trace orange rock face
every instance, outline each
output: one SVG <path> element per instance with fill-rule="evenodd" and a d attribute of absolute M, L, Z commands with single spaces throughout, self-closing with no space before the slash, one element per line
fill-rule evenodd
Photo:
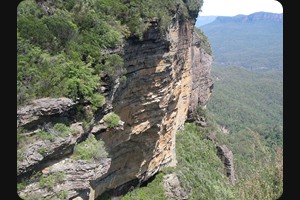
<path fill-rule="evenodd" d="M 114 112 L 118 114 L 125 123 L 124 130 L 119 131 L 115 130 L 102 133 L 99 136 L 105 143 L 109 150 L 112 159 L 112 163 L 108 172 L 109 176 L 94 184 L 95 196 L 102 194 L 106 190 L 113 189 L 131 180 L 138 179 L 142 181 L 146 180 L 152 176 L 162 168 L 166 166 L 172 166 L 176 165 L 175 145 L 175 136 L 176 132 L 184 123 L 186 119 L 189 106 L 192 89 L 192 78 L 191 74 L 192 58 L 192 42 L 194 22 L 192 19 L 191 21 L 181 22 L 176 21 L 163 38 L 160 34 L 158 28 L 154 26 L 150 29 L 143 41 L 129 41 L 128 46 L 125 46 L 125 65 L 127 69 L 127 82 L 120 86 L 117 91 L 113 102 Z"/>

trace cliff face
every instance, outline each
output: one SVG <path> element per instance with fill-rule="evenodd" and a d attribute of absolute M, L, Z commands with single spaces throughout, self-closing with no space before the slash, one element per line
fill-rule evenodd
<path fill-rule="evenodd" d="M 212 79 L 210 75 L 211 70 L 212 58 L 203 48 L 201 48 L 199 39 L 197 35 L 198 34 L 194 34 L 191 58 L 192 60 L 191 74 L 192 82 L 191 91 L 189 110 L 190 113 L 195 112 L 200 103 L 200 105 L 204 108 L 212 92 L 213 87 L 213 83 Z"/>
<path fill-rule="evenodd" d="M 106 144 L 112 157 L 112 165 L 108 172 L 110 176 L 94 184 L 95 186 L 96 196 L 106 190 L 114 188 L 129 181 L 137 178 L 142 181 L 147 179 L 153 175 L 161 168 L 166 165 L 176 165 L 175 148 L 175 133 L 180 126 L 184 123 L 187 114 L 191 90 L 191 44 L 194 21 L 179 22 L 176 18 L 175 22 L 163 38 L 160 34 L 156 22 L 152 22 L 152 27 L 142 42 L 132 41 L 125 48 L 125 66 L 127 69 L 127 82 L 117 90 L 113 104 L 114 110 L 121 118 L 125 122 L 123 131 L 111 130 L 98 135 Z"/>
<path fill-rule="evenodd" d="M 56 140 L 47 144 L 34 144 L 27 146 L 25 152 L 26 158 L 18 167 L 18 176 L 24 176 L 28 173 L 39 170 L 44 174 L 65 172 L 64 181 L 49 190 L 36 183 L 32 183 L 19 192 L 20 196 L 28 196 L 37 192 L 44 197 L 51 197 L 55 193 L 61 192 L 62 188 L 67 192 L 66 197 L 70 199 L 95 199 L 106 191 L 111 190 L 122 191 L 123 186 L 133 181 L 141 182 L 147 180 L 165 166 L 176 166 L 175 143 L 175 133 L 184 123 L 187 117 L 188 110 L 194 110 L 199 103 L 204 106 L 208 100 L 212 87 L 210 76 L 211 56 L 207 54 L 198 46 L 192 44 L 193 32 L 196 16 L 188 20 L 182 20 L 177 16 L 164 36 L 160 34 L 157 21 L 153 20 L 150 27 L 142 41 L 130 39 L 124 49 L 124 63 L 127 70 L 127 80 L 119 85 L 112 95 L 112 107 L 106 107 L 103 112 L 94 117 L 94 123 L 87 129 L 71 115 L 77 105 L 71 101 L 67 103 L 59 103 L 50 108 L 48 104 L 42 104 L 37 108 L 31 105 L 18 110 L 19 118 L 17 122 L 20 127 L 29 126 L 32 132 L 38 130 L 39 124 L 55 121 L 67 120 L 69 125 L 75 128 L 76 132 L 70 135 L 65 139 Z M 103 159 L 99 162 L 92 162 L 76 161 L 69 157 L 75 144 L 82 141 L 91 133 L 104 142 L 110 158 Z M 119 115 L 123 123 L 117 128 L 108 128 L 101 120 L 103 116 L 108 110 L 112 110 Z M 51 149 L 45 154 L 37 150 L 43 146 Z M 62 148 L 53 144 L 64 144 Z"/>

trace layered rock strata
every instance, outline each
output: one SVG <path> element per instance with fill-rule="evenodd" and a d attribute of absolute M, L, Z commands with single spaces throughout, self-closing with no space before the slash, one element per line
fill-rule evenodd
<path fill-rule="evenodd" d="M 105 143 L 112 157 L 112 164 L 107 177 L 93 183 L 96 197 L 107 190 L 116 188 L 120 185 L 137 178 L 141 181 L 145 181 L 156 173 L 163 167 L 167 165 L 172 166 L 176 165 L 175 146 L 175 134 L 179 127 L 183 125 L 186 119 L 188 109 L 191 90 L 191 49 L 194 20 L 186 21 L 180 21 L 175 18 L 175 23 L 171 26 L 165 36 L 162 36 L 159 30 L 157 22 L 153 20 L 152 25 L 142 41 L 137 41 L 131 40 L 125 48 L 125 66 L 127 70 L 127 82 L 120 86 L 116 92 L 115 97 L 113 102 L 114 112 L 118 114 L 125 123 L 122 131 L 113 130 L 104 132 L 98 135 Z"/>
<path fill-rule="evenodd" d="M 199 104 L 203 107 L 205 108 L 205 106 L 212 92 L 213 86 L 214 85 L 211 76 L 211 74 L 212 56 L 207 53 L 201 46 L 201 41 L 198 35 L 194 33 L 193 38 L 193 45 L 191 49 L 192 62 L 191 73 L 192 84 L 190 101 L 189 112 L 190 113 L 192 113 L 196 111 L 199 105 Z"/>

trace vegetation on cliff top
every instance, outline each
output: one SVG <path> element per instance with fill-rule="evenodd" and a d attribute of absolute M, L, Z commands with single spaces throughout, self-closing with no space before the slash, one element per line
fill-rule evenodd
<path fill-rule="evenodd" d="M 123 61 L 121 47 L 128 38 L 142 38 L 149 25 L 147 21 L 157 18 L 161 30 L 165 30 L 177 12 L 184 18 L 190 17 L 189 13 L 196 12 L 202 4 L 202 0 L 168 0 L 164 1 L 154 0 L 133 0 L 129 1 L 123 0 L 75 0 L 57 1 L 51 0 L 45 1 L 25 0 L 18 5 L 17 12 L 17 106 L 22 105 L 33 99 L 47 96 L 52 97 L 66 96 L 75 100 L 88 101 L 93 104 L 103 98 L 99 96 L 102 81 L 100 77 L 109 76 L 111 81 L 123 75 L 126 71 L 123 66 Z M 104 103 L 100 103 L 95 105 L 99 107 Z"/>

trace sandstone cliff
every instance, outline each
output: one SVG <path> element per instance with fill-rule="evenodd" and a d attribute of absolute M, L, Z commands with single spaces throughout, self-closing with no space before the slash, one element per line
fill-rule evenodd
<path fill-rule="evenodd" d="M 180 15 L 175 14 L 172 23 L 165 33 L 161 33 L 158 27 L 158 22 L 154 18 L 142 41 L 130 39 L 124 49 L 124 65 L 127 70 L 125 82 L 117 83 L 109 92 L 107 104 L 94 116 L 90 123 L 87 127 L 76 114 L 81 105 L 64 98 L 60 99 L 46 99 L 38 100 L 19 109 L 17 115 L 17 126 L 24 129 L 23 135 L 34 135 L 40 130 L 47 130 L 47 124 L 59 122 L 67 125 L 73 129 L 69 134 L 45 141 L 36 140 L 30 144 L 23 146 L 22 161 L 18 163 L 18 177 L 19 181 L 40 171 L 40 176 L 51 175 L 57 182 L 52 185 L 44 185 L 33 179 L 23 188 L 19 190 L 19 196 L 31 199 L 36 196 L 43 198 L 95 199 L 107 191 L 113 191 L 116 195 L 126 189 L 126 184 L 139 183 L 147 180 L 165 166 L 176 166 L 175 143 L 175 133 L 185 122 L 189 110 L 195 109 L 199 102 L 204 107 L 210 95 L 213 83 L 210 78 L 210 70 L 212 58 L 198 45 L 193 43 L 193 31 L 196 15 L 191 16 L 187 19 L 182 19 Z M 90 134 L 94 134 L 98 140 L 103 140 L 109 156 L 98 161 L 88 162 L 81 160 L 75 160 L 71 157 L 74 145 L 85 140 Z M 117 128 L 109 128 L 103 121 L 103 116 L 113 110 L 121 119 Z M 89 113 L 89 106 L 85 105 L 85 113 Z M 45 178 L 49 182 L 49 178 Z"/>
<path fill-rule="evenodd" d="M 121 118 L 125 122 L 123 131 L 112 130 L 101 133 L 98 137 L 104 141 L 112 157 L 112 165 L 108 172 L 109 176 L 101 180 L 94 183 L 96 195 L 97 196 L 106 190 L 115 188 L 120 185 L 137 178 L 141 181 L 146 180 L 166 165 L 176 165 L 175 148 L 175 134 L 178 128 L 184 123 L 187 114 L 191 90 L 191 43 L 194 20 L 182 22 L 176 19 L 164 37 L 159 34 L 155 21 L 143 42 L 133 41 L 129 41 L 129 45 L 125 47 L 125 66 L 127 69 L 127 77 L 128 81 L 117 90 L 113 104 L 114 110 Z"/>
<path fill-rule="evenodd" d="M 195 111 L 199 105 L 200 104 L 204 108 L 212 92 L 213 86 L 213 82 L 211 76 L 210 76 L 212 60 L 212 56 L 207 52 L 205 50 L 201 45 L 202 43 L 200 36 L 195 32 L 193 36 L 192 57 L 192 66 L 191 70 L 192 86 L 191 98 L 189 107 L 189 111 L 190 113 L 195 112 Z"/>

